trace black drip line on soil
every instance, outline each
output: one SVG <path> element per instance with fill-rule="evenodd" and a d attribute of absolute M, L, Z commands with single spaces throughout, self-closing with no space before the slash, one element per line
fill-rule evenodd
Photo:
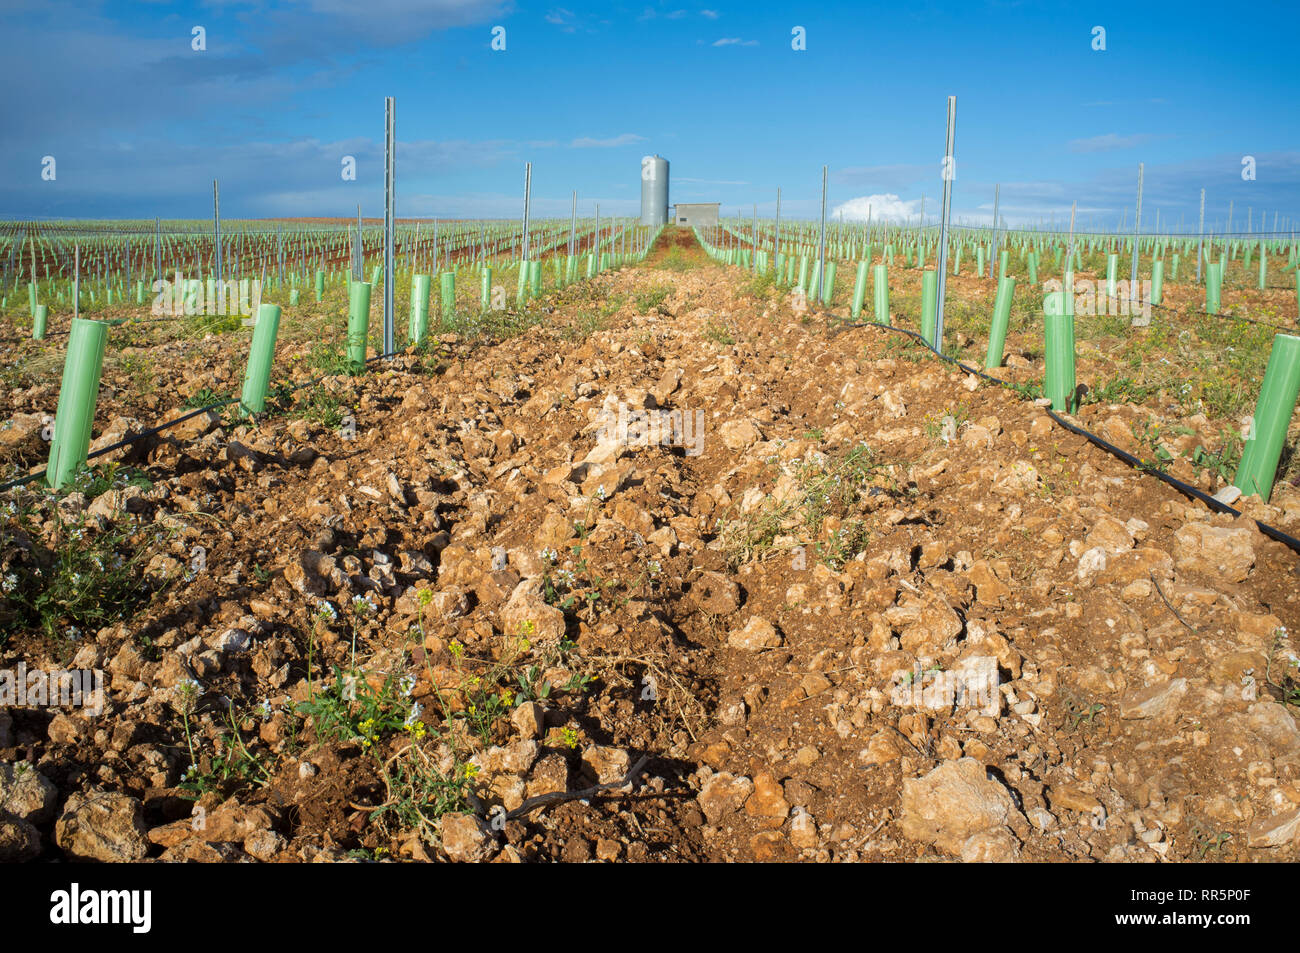
<path fill-rule="evenodd" d="M 1070 421 L 1048 406 L 1043 408 L 1055 423 L 1116 457 L 1140 472 L 1151 475 L 1184 494 L 1202 502 L 1217 512 L 1240 517 L 1242 512 L 1163 471 Z M 839 327 L 843 329 L 863 327 L 873 327 L 903 334 L 917 341 L 935 356 L 965 371 L 987 381 L 1012 389 L 1008 382 L 964 363 L 935 349 L 918 333 L 905 328 L 872 321 L 843 322 Z M 1300 540 L 1262 521 L 1254 520 L 1262 533 L 1300 553 Z M 830 312 L 825 312 L 833 317 L 840 317 Z"/>

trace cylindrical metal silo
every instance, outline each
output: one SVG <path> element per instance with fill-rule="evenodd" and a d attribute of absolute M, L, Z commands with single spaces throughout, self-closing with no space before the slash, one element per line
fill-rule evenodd
<path fill-rule="evenodd" d="M 659 226 L 666 224 L 668 220 L 669 174 L 669 164 L 667 160 L 657 155 L 643 157 L 641 165 L 641 225 Z"/>

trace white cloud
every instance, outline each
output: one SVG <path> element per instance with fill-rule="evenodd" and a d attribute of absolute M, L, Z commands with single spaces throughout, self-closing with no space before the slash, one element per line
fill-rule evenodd
<path fill-rule="evenodd" d="M 605 148 L 616 147 L 633 144 L 639 142 L 646 141 L 646 137 L 630 133 L 626 133 L 611 138 L 599 139 L 588 137 L 575 138 L 570 144 L 570 148 Z"/>
<path fill-rule="evenodd" d="M 901 200 L 897 194 L 887 193 L 853 198 L 835 207 L 830 218 L 837 220 L 866 222 L 869 214 L 872 222 L 884 220 L 895 221 L 914 220 L 919 214 L 920 200 Z"/>
<path fill-rule="evenodd" d="M 714 185 L 725 186 L 747 186 L 751 183 L 747 181 L 729 180 L 714 180 L 680 176 L 673 178 L 673 182 L 680 184 Z"/>
<path fill-rule="evenodd" d="M 1083 153 L 1106 151 L 1131 148 L 1150 140 L 1152 136 L 1148 134 L 1136 134 L 1125 136 L 1112 133 L 1087 138 L 1071 140 L 1068 145 L 1072 152 Z"/>
<path fill-rule="evenodd" d="M 713 20 L 718 18 L 720 14 L 716 11 L 711 9 L 702 9 L 700 12 L 703 17 Z"/>
<path fill-rule="evenodd" d="M 577 15 L 572 11 L 562 7 L 551 8 L 544 17 L 545 21 L 560 28 L 563 32 L 574 33 L 577 29 Z"/>
<path fill-rule="evenodd" d="M 735 45 L 746 46 L 754 46 L 758 45 L 758 40 L 746 40 L 736 37 L 721 38 L 714 42 L 711 46 L 718 47 Z"/>

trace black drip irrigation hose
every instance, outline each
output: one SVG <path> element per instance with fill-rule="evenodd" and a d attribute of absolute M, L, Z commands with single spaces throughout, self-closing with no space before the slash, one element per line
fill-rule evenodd
<path fill-rule="evenodd" d="M 1203 502 L 1216 511 L 1240 517 L 1242 512 L 1145 462 L 1087 430 L 1063 418 L 1047 406 L 1046 411 L 1053 421 L 1067 430 L 1086 439 L 1139 471 L 1153 476 L 1182 493 Z M 873 321 L 843 322 L 839 328 L 875 327 L 903 334 L 917 341 L 932 354 L 970 374 L 1010 389 L 1009 382 L 970 366 L 937 350 L 918 333 L 905 328 Z M 1262 521 L 1253 520 L 1263 534 L 1285 545 L 1300 555 L 1300 540 Z"/>
<path fill-rule="evenodd" d="M 1233 320 L 1267 328 L 1284 333 L 1294 333 L 1300 329 L 1296 326 L 1288 327 L 1267 322 L 1232 313 L 1212 314 L 1206 311 L 1192 308 L 1177 308 L 1148 302 L 1150 307 L 1166 311 L 1211 317 L 1226 320 Z"/>

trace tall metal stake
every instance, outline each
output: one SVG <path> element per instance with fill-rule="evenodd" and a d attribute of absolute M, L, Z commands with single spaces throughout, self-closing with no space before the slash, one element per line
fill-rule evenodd
<path fill-rule="evenodd" d="M 395 233 L 394 229 L 395 203 L 395 98 L 386 96 L 385 102 L 386 124 L 385 195 L 385 236 L 384 259 L 385 278 L 383 328 L 383 351 L 386 356 L 391 356 L 395 350 L 394 294 L 395 275 L 394 260 Z"/>
<path fill-rule="evenodd" d="M 214 257 L 215 271 L 215 278 L 218 283 L 222 280 L 222 273 L 221 236 L 220 229 L 218 182 L 214 178 L 213 188 L 214 194 L 214 237 L 215 253 Z"/>
<path fill-rule="evenodd" d="M 1205 192 L 1202 188 L 1200 198 L 1200 216 L 1198 230 L 1198 242 L 1197 265 L 1196 278 L 1199 284 L 1201 277 L 1201 264 L 1204 239 Z"/>
<path fill-rule="evenodd" d="M 1074 237 L 1077 208 L 1077 199 L 1072 202 L 1067 253 L 1063 269 L 1063 276 L 1065 271 L 1071 271 L 1074 266 L 1075 241 Z"/>
<path fill-rule="evenodd" d="M 825 246 L 827 177 L 828 167 L 824 164 L 822 186 L 820 236 L 819 243 L 819 259 L 818 290 L 817 299 L 819 303 L 822 299 L 824 294 L 825 274 Z"/>
<path fill-rule="evenodd" d="M 995 277 L 994 262 L 998 255 L 999 247 L 999 214 L 1000 184 L 995 184 L 995 200 L 993 212 L 993 241 L 992 252 L 989 263 L 989 278 Z"/>
<path fill-rule="evenodd" d="M 363 270 L 364 266 L 363 226 L 360 203 L 357 207 L 357 227 L 352 250 L 352 277 L 354 282 L 360 282 L 364 280 Z"/>
<path fill-rule="evenodd" d="M 529 246 L 530 193 L 531 189 L 531 162 L 527 162 L 526 166 L 525 189 L 523 212 L 523 228 L 521 258 L 523 262 L 528 262 Z"/>
<path fill-rule="evenodd" d="M 576 190 L 572 191 L 571 212 L 571 223 L 569 240 L 568 245 L 568 254 L 570 258 L 575 254 L 576 236 Z"/>
<path fill-rule="evenodd" d="M 773 258 L 773 267 L 777 267 L 777 259 L 779 254 L 780 238 L 781 198 L 781 189 L 777 187 L 775 227 L 774 237 Z"/>
<path fill-rule="evenodd" d="M 943 171 L 943 187 L 942 214 L 937 265 L 938 270 L 936 319 L 934 344 L 936 352 L 943 353 L 944 310 L 946 289 L 946 268 L 948 252 L 948 234 L 951 210 L 951 187 L 955 172 L 953 165 L 956 99 L 953 94 L 947 101 L 947 126 L 945 156 Z"/>
<path fill-rule="evenodd" d="M 1136 208 L 1130 280 L 1130 302 L 1136 302 L 1139 296 L 1137 283 L 1138 273 L 1138 264 L 1140 236 L 1140 226 L 1142 210 L 1142 194 L 1144 167 L 1144 163 L 1139 163 L 1139 170 Z"/>

